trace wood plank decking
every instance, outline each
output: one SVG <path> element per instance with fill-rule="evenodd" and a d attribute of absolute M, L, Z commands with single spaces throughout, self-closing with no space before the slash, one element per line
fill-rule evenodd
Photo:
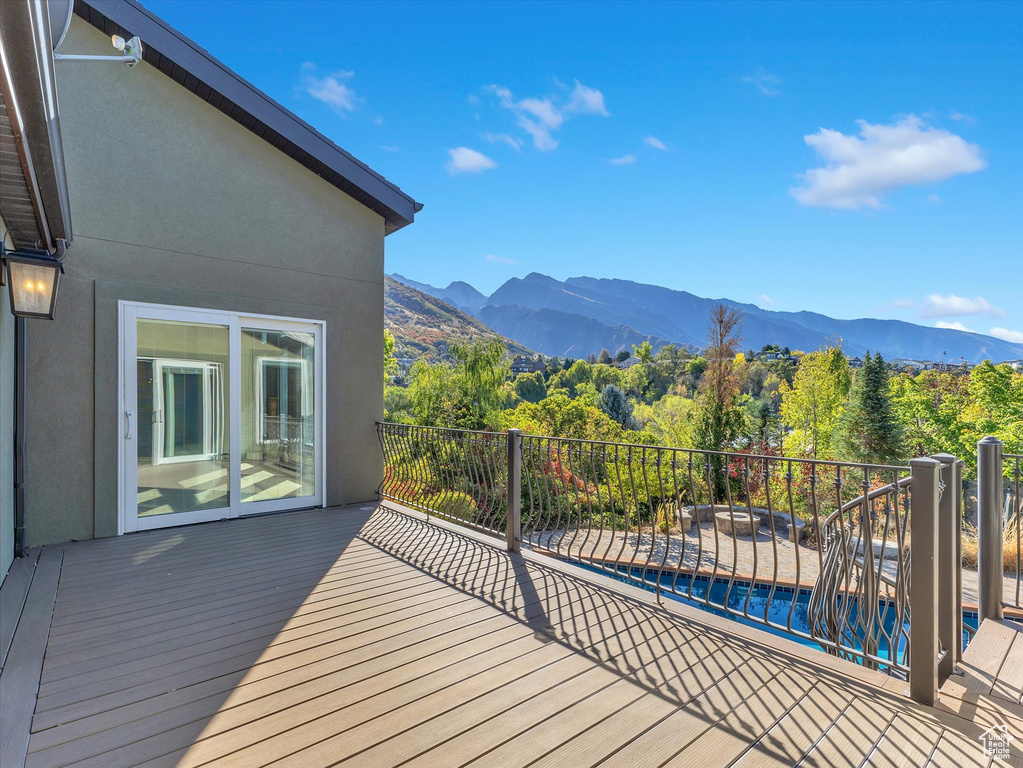
<path fill-rule="evenodd" d="M 352 766 L 695 765 L 705 768 L 728 765 L 988 765 L 977 739 L 999 713 L 958 697 L 931 709 L 908 702 L 896 680 L 670 600 L 659 606 L 649 593 L 531 553 L 512 555 L 480 536 L 424 521 L 413 512 L 369 507 L 305 512 L 182 528 L 43 549 L 37 569 L 47 565 L 56 592 L 42 616 L 27 614 L 34 595 L 45 604 L 49 586 L 35 573 L 0 681 L 4 700 L 13 689 L 32 721 L 4 717 L 4 729 L 24 727 L 21 754 L 4 750 L 5 765 L 50 766 Z M 46 640 L 42 663 L 20 647 L 36 633 Z M 1023 719 L 1008 726 L 1023 740 Z M 21 691 L 35 679 L 38 693 Z"/>

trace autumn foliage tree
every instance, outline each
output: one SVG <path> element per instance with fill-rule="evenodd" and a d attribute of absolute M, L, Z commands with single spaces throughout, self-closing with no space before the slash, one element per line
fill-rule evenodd
<path fill-rule="evenodd" d="M 742 431 L 744 413 L 739 401 L 742 372 L 737 360 L 742 340 L 742 312 L 719 303 L 711 310 L 708 331 L 707 366 L 700 383 L 697 397 L 700 413 L 696 431 L 696 443 L 699 448 L 716 451 L 729 450 Z M 714 460 L 714 483 L 718 492 L 724 492 L 724 463 Z"/>

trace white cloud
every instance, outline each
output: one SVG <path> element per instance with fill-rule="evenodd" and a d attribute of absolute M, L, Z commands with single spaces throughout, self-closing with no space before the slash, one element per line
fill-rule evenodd
<path fill-rule="evenodd" d="M 380 147 L 380 149 L 387 152 L 394 153 L 398 152 L 401 149 L 397 146 L 391 145 L 384 145 Z"/>
<path fill-rule="evenodd" d="M 1023 344 L 1023 331 L 1014 330 L 998 327 L 990 329 L 989 334 L 992 336 L 1012 343 Z"/>
<path fill-rule="evenodd" d="M 534 146 L 539 150 L 545 152 L 555 150 L 559 144 L 552 134 L 561 128 L 568 116 L 591 114 L 609 116 L 602 94 L 599 90 L 589 88 L 576 81 L 574 88 L 565 104 L 553 97 L 515 99 L 508 88 L 496 85 L 488 86 L 487 90 L 496 95 L 501 107 L 510 111 L 515 115 L 517 125 L 532 137 Z"/>
<path fill-rule="evenodd" d="M 938 294 L 929 294 L 920 310 L 920 317 L 925 318 L 982 315 L 993 317 L 1004 317 L 1005 313 L 1000 309 L 991 305 L 987 300 L 979 296 L 972 299 L 951 294 L 945 296 Z"/>
<path fill-rule="evenodd" d="M 942 321 L 938 321 L 934 324 L 936 328 L 947 329 L 973 333 L 974 331 L 966 326 L 962 323 L 957 321 L 953 322 Z"/>
<path fill-rule="evenodd" d="M 937 183 L 957 175 L 983 170 L 987 165 L 979 147 L 945 130 L 929 126 L 916 116 L 911 115 L 891 125 L 876 125 L 859 120 L 860 131 L 858 136 L 824 128 L 803 138 L 827 163 L 824 167 L 807 170 L 801 177 L 805 182 L 803 186 L 790 189 L 790 193 L 803 205 L 845 209 L 882 208 L 881 195 L 903 186 Z"/>
<path fill-rule="evenodd" d="M 927 196 L 927 201 L 933 204 L 940 204 L 941 200 L 940 196 L 932 193 Z"/>
<path fill-rule="evenodd" d="M 773 306 L 775 302 L 774 302 L 773 298 L 765 293 L 760 295 L 760 301 L 765 305 L 769 306 Z"/>
<path fill-rule="evenodd" d="M 971 125 L 976 123 L 976 118 L 970 115 L 956 111 L 952 111 L 949 116 L 955 121 L 964 123 L 966 125 Z"/>
<path fill-rule="evenodd" d="M 475 150 L 465 147 L 449 148 L 450 161 L 445 165 L 450 175 L 454 175 L 462 173 L 477 173 L 497 167 L 497 162 Z"/>
<path fill-rule="evenodd" d="M 646 145 L 658 150 L 667 152 L 669 149 L 665 143 L 653 136 L 646 136 L 643 140 Z"/>
<path fill-rule="evenodd" d="M 356 93 L 346 82 L 351 80 L 354 76 L 354 72 L 343 70 L 324 76 L 320 76 L 315 65 L 307 61 L 303 66 L 302 86 L 306 93 L 329 106 L 337 113 L 342 116 L 346 116 L 357 109 L 360 101 Z"/>
<path fill-rule="evenodd" d="M 780 87 L 783 81 L 780 77 L 769 73 L 761 69 L 756 73 L 741 77 L 742 82 L 752 85 L 764 96 L 772 97 L 780 95 L 781 91 Z"/>
<path fill-rule="evenodd" d="M 564 107 L 563 112 L 567 114 L 594 114 L 606 117 L 611 116 L 604 105 L 604 97 L 599 90 L 586 87 L 577 80 L 570 97 L 569 103 Z"/>
<path fill-rule="evenodd" d="M 374 125 L 378 127 L 383 125 L 384 124 L 384 120 L 382 116 L 376 116 L 373 121 Z"/>
<path fill-rule="evenodd" d="M 609 164 L 616 166 L 622 166 L 631 165 L 636 162 L 635 156 L 631 154 L 627 154 L 623 156 L 608 160 Z"/>
<path fill-rule="evenodd" d="M 491 254 L 485 254 L 484 258 L 489 262 L 497 264 L 502 264 L 513 265 L 518 263 L 518 260 L 513 258 L 503 257 Z"/>
<path fill-rule="evenodd" d="M 482 138 L 489 143 L 493 144 L 500 143 L 506 144 L 517 150 L 521 150 L 524 142 L 521 138 L 513 136 L 507 133 L 485 133 Z"/>

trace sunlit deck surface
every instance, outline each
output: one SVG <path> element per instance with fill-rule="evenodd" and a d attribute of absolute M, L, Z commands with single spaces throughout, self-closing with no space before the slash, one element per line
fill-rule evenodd
<path fill-rule="evenodd" d="M 935 709 L 916 705 L 902 695 L 904 684 L 821 653 L 671 601 L 659 606 L 652 594 L 538 555 L 510 555 L 496 542 L 425 521 L 415 512 L 359 507 L 305 512 L 180 528 L 45 549 L 20 562 L 3 587 L 4 764 L 33 766 L 184 766 L 467 765 L 666 765 L 987 765 L 978 738 L 990 726 L 1004 722 L 1023 744 L 1023 721 L 985 695 L 952 697 Z"/>

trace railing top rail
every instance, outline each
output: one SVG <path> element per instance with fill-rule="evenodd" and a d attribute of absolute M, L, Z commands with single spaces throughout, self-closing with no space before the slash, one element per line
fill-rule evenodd
<path fill-rule="evenodd" d="M 377 421 L 376 424 L 379 427 L 393 427 L 404 428 L 422 431 L 436 431 L 443 432 L 476 435 L 483 435 L 500 438 L 504 438 L 508 435 L 505 431 L 483 430 L 473 430 L 445 427 L 439 427 L 397 423 L 393 422 Z"/>
<path fill-rule="evenodd" d="M 908 466 L 872 464 L 803 458 L 799 457 L 777 456 L 713 450 L 686 448 L 671 446 L 662 446 L 639 443 L 623 443 L 576 438 L 567 438 L 528 434 L 523 434 L 523 440 L 532 439 L 568 443 L 629 448 L 637 448 L 695 454 L 780 462 L 794 462 L 831 467 L 909 473 L 912 469 Z"/>
<path fill-rule="evenodd" d="M 1023 461 L 1023 455 L 1019 454 L 1003 454 L 1003 459 L 1007 460 L 1011 459 L 1012 460 Z"/>

